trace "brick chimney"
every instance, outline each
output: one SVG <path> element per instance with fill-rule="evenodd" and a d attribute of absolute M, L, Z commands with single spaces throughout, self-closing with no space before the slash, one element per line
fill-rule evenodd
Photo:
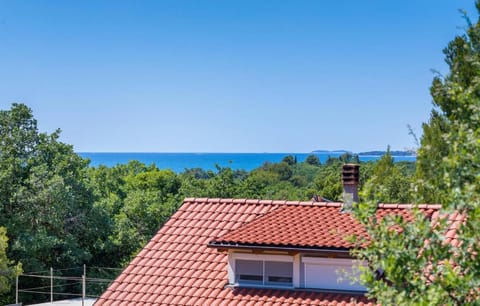
<path fill-rule="evenodd" d="M 358 197 L 359 173 L 359 164 L 344 164 L 342 170 L 343 197 L 343 204 L 342 211 L 350 211 L 354 203 L 358 203 L 359 198 Z"/>

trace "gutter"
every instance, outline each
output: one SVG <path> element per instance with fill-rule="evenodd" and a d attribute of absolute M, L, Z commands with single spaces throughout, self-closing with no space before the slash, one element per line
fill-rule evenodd
<path fill-rule="evenodd" d="M 241 245 L 237 244 L 233 245 L 229 244 L 217 244 L 212 242 L 207 245 L 207 247 L 221 249 L 239 249 L 262 250 L 273 250 L 278 251 L 301 252 L 305 252 L 303 253 L 312 252 L 317 252 L 338 253 L 342 253 L 349 254 L 351 249 L 345 248 L 320 248 L 298 247 L 271 246 L 251 245 Z"/>

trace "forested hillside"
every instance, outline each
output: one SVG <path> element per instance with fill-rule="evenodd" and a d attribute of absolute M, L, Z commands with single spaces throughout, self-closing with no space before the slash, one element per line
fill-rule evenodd
<path fill-rule="evenodd" d="M 102 166 L 95 168 L 75 153 L 72 146 L 59 141 L 60 130 L 50 134 L 39 132 L 32 112 L 26 105 L 13 104 L 11 109 L 0 111 L 0 243 L 0 270 L 0 293 L 4 294 L 0 303 L 12 302 L 14 276 L 22 267 L 25 272 L 48 270 L 51 266 L 57 269 L 67 269 L 83 265 L 116 268 L 123 267 L 139 250 L 178 207 L 185 197 L 211 197 L 309 200 L 314 196 L 334 201 L 341 200 L 341 166 L 347 162 L 358 162 L 358 158 L 347 153 L 339 158 L 332 158 L 321 164 L 315 155 L 310 156 L 300 164 L 294 156 L 287 156 L 281 163 L 266 163 L 262 166 L 249 172 L 218 167 L 216 171 L 205 171 L 201 169 L 188 169 L 179 174 L 167 169 L 159 169 L 154 165 L 146 165 L 136 161 L 110 168 Z M 361 186 L 371 186 L 364 195 L 365 199 L 377 198 L 384 202 L 411 202 L 410 187 L 415 171 L 415 164 L 406 162 L 394 163 L 389 151 L 377 162 L 361 163 Z M 116 272 L 104 273 L 94 272 L 89 276 L 114 277 Z M 39 296 L 26 295 L 21 299 L 25 302 L 33 298 L 38 301 Z"/>

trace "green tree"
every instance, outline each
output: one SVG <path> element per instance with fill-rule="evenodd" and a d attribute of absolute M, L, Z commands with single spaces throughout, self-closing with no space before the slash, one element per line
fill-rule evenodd
<path fill-rule="evenodd" d="M 386 152 L 375 165 L 370 178 L 363 187 L 365 191 L 362 193 L 363 199 L 370 201 L 375 201 L 385 203 L 410 203 L 412 199 L 410 192 L 412 181 L 412 176 L 407 173 L 408 168 L 402 167 L 401 165 L 395 164 L 392 156 L 390 152 L 390 147 L 388 147 Z"/>
<path fill-rule="evenodd" d="M 318 195 L 329 200 L 334 201 L 341 201 L 342 199 L 343 188 L 341 178 L 341 172 L 343 163 L 339 159 L 335 158 L 331 158 L 328 163 L 327 163 L 321 167 L 314 181 L 314 186 L 316 191 Z"/>
<path fill-rule="evenodd" d="M 443 158 L 447 157 L 449 150 L 446 140 L 444 137 L 452 127 L 447 118 L 436 109 L 433 109 L 429 122 L 423 124 L 423 134 L 421 138 L 421 146 L 418 151 L 416 172 L 417 182 L 417 194 L 421 202 L 432 203 L 442 203 L 446 195 L 447 186 L 445 184 L 443 177 L 443 172 L 441 168 L 443 163 Z"/>
<path fill-rule="evenodd" d="M 340 155 L 338 159 L 344 163 L 353 163 L 357 164 L 360 163 L 359 156 L 356 154 L 352 154 L 348 152 L 346 152 L 341 155 Z"/>
<path fill-rule="evenodd" d="M 0 224 L 7 228 L 10 238 L 10 244 L 7 250 L 8 257 L 16 261 L 21 261 L 26 272 L 42 270 L 48 267 L 65 268 L 88 262 L 95 254 L 103 224 L 92 224 L 98 215 L 93 204 L 93 196 L 88 181 L 88 162 L 74 153 L 72 147 L 59 141 L 59 131 L 49 134 L 38 132 L 37 124 L 30 109 L 22 104 L 13 104 L 10 110 L 0 112 Z"/>
<path fill-rule="evenodd" d="M 377 219 L 375 215 L 375 202 L 361 203 L 355 211 L 356 215 L 365 226 L 371 238 L 371 242 L 366 248 L 356 250 L 355 255 L 369 263 L 368 267 L 363 268 L 362 279 L 368 287 L 370 296 L 374 297 L 380 304 L 391 305 L 476 305 L 480 299 L 480 264 L 478 257 L 480 250 L 480 175 L 480 65 L 480 24 L 478 20 L 475 24 L 468 22 L 467 34 L 456 37 L 444 51 L 451 72 L 444 77 L 436 77 L 433 81 L 431 92 L 436 108 L 429 123 L 424 125 L 425 134 L 422 140 L 419 159 L 418 180 L 418 188 L 421 200 L 434 199 L 442 204 L 439 221 L 433 226 L 428 218 L 416 208 L 412 212 L 414 219 L 408 221 L 400 217 Z M 458 243 L 446 243 L 453 232 L 447 232 L 449 224 L 446 219 L 457 215 L 466 217 L 464 221 L 456 231 Z M 375 277 L 374 270 L 382 271 L 383 277 Z M 477 9 L 480 13 L 480 3 L 476 2 Z"/>
<path fill-rule="evenodd" d="M 454 122 L 462 122 L 467 129 L 477 129 L 479 124 L 472 119 L 477 115 L 476 102 L 480 94 L 475 88 L 479 71 L 478 62 L 479 58 L 478 23 L 473 24 L 464 12 L 468 27 L 466 34 L 455 37 L 443 51 L 445 55 L 445 61 L 450 69 L 450 73 L 444 77 L 439 75 L 434 78 L 430 90 L 434 105 L 429 122 L 423 125 L 423 135 L 421 139 L 421 146 L 418 152 L 417 163 L 418 192 L 421 201 L 429 202 L 442 203 L 446 201 L 448 187 L 445 182 L 444 159 L 451 155 L 453 149 L 450 145 L 448 137 L 458 126 Z M 468 99 L 458 97 L 459 92 L 468 93 Z"/>
<path fill-rule="evenodd" d="M 292 166 L 287 163 L 283 161 L 279 163 L 274 163 L 266 162 L 259 168 L 264 171 L 272 172 L 278 175 L 278 179 L 284 181 L 289 180 L 291 177 L 293 173 L 293 166 Z"/>
<path fill-rule="evenodd" d="M 311 154 L 313 155 L 308 155 L 305 160 L 305 163 L 316 166 L 320 166 L 320 161 L 318 157 L 318 156 Z"/>
<path fill-rule="evenodd" d="M 217 165 L 217 172 L 209 181 L 207 188 L 208 193 L 208 197 L 233 198 L 238 192 L 239 180 L 235 179 L 235 175 L 234 171 L 230 168 L 226 167 L 226 168 L 221 167 Z"/>
<path fill-rule="evenodd" d="M 240 189 L 242 191 L 241 195 L 246 198 L 263 198 L 267 199 L 269 195 L 273 196 L 272 192 L 269 189 L 276 185 L 280 182 L 279 174 L 268 170 L 264 168 L 258 168 L 251 171 L 249 176 L 243 182 Z"/>
<path fill-rule="evenodd" d="M 297 162 L 296 157 L 295 157 L 292 155 L 289 155 L 285 156 L 282 160 L 282 162 L 284 162 L 291 166 L 296 164 Z"/>
<path fill-rule="evenodd" d="M 128 262 L 131 258 L 141 247 L 145 245 L 158 229 L 178 207 L 181 200 L 178 197 L 180 186 L 181 184 L 176 174 L 170 170 L 160 170 L 154 165 L 147 167 L 140 163 L 128 163 L 127 170 L 122 189 L 125 194 L 121 206 L 112 217 L 114 222 L 113 237 L 113 243 L 116 247 L 116 258 L 122 263 Z"/>
<path fill-rule="evenodd" d="M 5 227 L 0 227 L 0 294 L 6 293 L 10 290 L 13 279 L 22 272 L 22 268 L 20 263 L 15 265 L 13 261 L 7 258 L 6 252 L 8 245 L 8 239 L 6 229 Z M 2 301 L 5 303 L 7 301 Z"/>
<path fill-rule="evenodd" d="M 178 192 L 184 197 L 208 197 L 208 192 L 207 188 L 209 181 L 210 177 L 214 175 L 213 173 L 209 173 L 205 171 L 201 175 L 201 177 L 197 177 L 196 172 L 187 171 L 180 174 L 179 178 L 181 182 L 181 186 Z"/>

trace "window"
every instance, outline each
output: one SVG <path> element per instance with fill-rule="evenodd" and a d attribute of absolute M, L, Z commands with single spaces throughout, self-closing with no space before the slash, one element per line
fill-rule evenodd
<path fill-rule="evenodd" d="M 302 261 L 304 265 L 304 281 L 305 287 L 310 288 L 330 289 L 339 290 L 366 291 L 366 288 L 358 283 L 352 283 L 348 277 L 344 272 L 351 274 L 354 270 L 351 268 L 359 262 L 349 259 L 318 258 L 304 257 Z"/>
<path fill-rule="evenodd" d="M 290 262 L 282 262 L 264 261 L 265 269 L 265 276 L 267 284 L 276 285 L 281 285 L 292 286 L 293 268 L 293 264 Z"/>
<path fill-rule="evenodd" d="M 291 287 L 293 283 L 293 262 L 275 261 L 271 261 L 267 259 L 252 260 L 242 259 L 235 259 L 235 283 L 242 285 L 255 285 L 281 287 Z"/>
<path fill-rule="evenodd" d="M 263 284 L 263 261 L 245 260 L 236 260 L 236 283 L 246 283 L 259 284 Z"/>
<path fill-rule="evenodd" d="M 365 265 L 365 263 L 348 258 L 333 258 L 306 256 L 301 254 L 292 255 L 276 254 L 258 254 L 250 253 L 230 252 L 228 258 L 228 276 L 229 284 L 233 286 L 258 287 L 281 288 L 310 288 L 331 290 L 366 291 L 365 287 L 358 283 L 352 283 L 349 277 L 342 272 L 357 272 L 356 265 Z"/>

